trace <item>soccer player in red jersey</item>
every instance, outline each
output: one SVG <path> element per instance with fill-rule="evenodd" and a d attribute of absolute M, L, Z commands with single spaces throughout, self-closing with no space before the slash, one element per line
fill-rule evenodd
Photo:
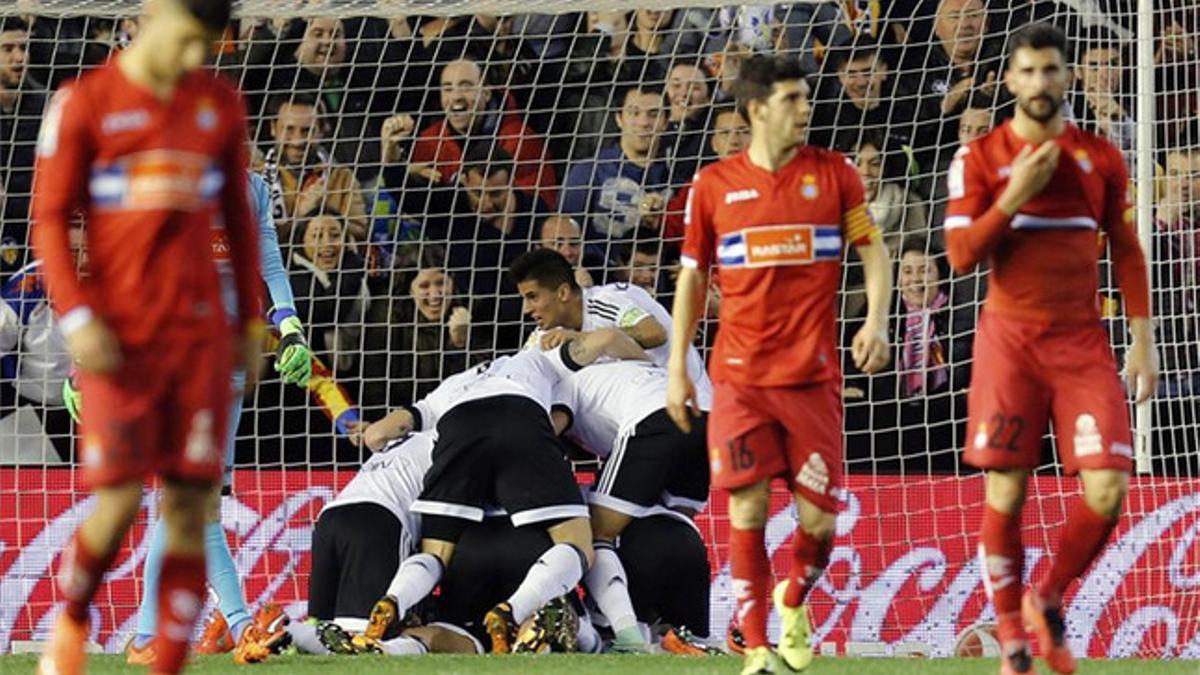
<path fill-rule="evenodd" d="M 84 481 L 95 490 L 98 503 L 65 550 L 59 566 L 59 589 L 66 602 L 38 668 L 43 675 L 72 675 L 83 671 L 89 604 L 140 507 L 144 479 L 155 474 L 164 479 L 160 502 L 168 536 L 160 579 L 157 656 L 151 670 L 161 674 L 181 671 L 194 621 L 203 604 L 205 584 L 204 526 L 218 498 L 234 350 L 253 374 L 263 334 L 258 307 L 258 242 L 246 192 L 246 120 L 241 98 L 230 85 L 199 69 L 230 18 L 230 0 L 158 0 L 147 4 L 148 18 L 131 47 L 102 67 L 62 87 L 51 100 L 38 140 L 33 209 L 33 242 L 48 279 L 48 289 L 68 347 L 78 366 L 78 385 L 87 403 L 82 412 L 82 461 Z M 230 325 L 223 307 L 218 273 L 211 254 L 211 228 L 223 224 L 229 240 L 238 296 L 237 327 Z M 75 215 L 83 214 L 89 260 L 84 274 L 78 276 L 68 244 L 68 229 Z"/>
<path fill-rule="evenodd" d="M 801 670 L 813 660 L 805 598 L 827 563 L 831 548 L 843 458 L 841 378 L 834 323 L 844 244 L 853 243 L 864 264 L 868 299 L 868 318 L 851 343 L 854 362 L 865 372 L 875 372 L 887 363 L 886 313 L 893 284 L 888 253 L 867 211 L 863 184 L 854 168 L 839 153 L 803 144 L 810 113 L 809 86 L 797 62 L 759 55 L 742 64 L 737 85 L 738 104 L 752 129 L 749 149 L 702 169 L 694 180 L 686 212 L 683 255 L 674 308 L 674 336 L 669 363 L 668 411 L 685 432 L 697 411 L 695 390 L 687 374 L 686 351 L 693 340 L 710 267 L 716 263 L 722 296 L 717 341 L 709 364 L 715 391 L 708 431 L 713 486 L 729 489 L 730 553 L 738 622 L 746 644 L 745 673 L 774 672 L 776 658 L 766 639 L 771 569 L 764 542 L 771 479 L 782 476 L 795 496 L 800 525 L 793 536 L 793 563 L 788 578 L 774 589 L 774 601 L 783 623 L 778 655 L 791 670 Z"/>
<path fill-rule="evenodd" d="M 1047 663 L 1057 673 L 1073 673 L 1076 663 L 1065 641 L 1061 602 L 1064 591 L 1095 560 L 1116 524 L 1132 464 L 1131 434 L 1125 395 L 1098 308 L 1098 233 L 1105 233 L 1134 341 L 1127 352 L 1126 371 L 1141 402 L 1156 388 L 1157 370 L 1151 325 L 1146 264 L 1133 227 L 1127 171 L 1120 152 L 1106 140 L 1067 123 L 1059 113 L 1070 78 L 1064 33 L 1046 24 L 1030 24 L 1011 37 L 1006 83 L 1019 104 L 1014 119 L 959 149 L 948 174 L 950 202 L 945 223 L 949 260 L 961 274 L 988 260 L 991 266 L 989 289 L 974 345 L 974 370 L 969 392 L 966 461 L 986 471 L 986 501 L 982 518 L 980 552 L 985 584 L 997 612 L 1003 674 L 1033 671 L 1024 627 L 1034 630 Z M 1020 519 L 1029 473 L 1037 467 L 1047 420 L 1052 420 L 1065 473 L 1080 473 L 1084 494 L 1070 508 L 1048 576 L 1022 595 L 1024 551 L 1020 534 Z"/>

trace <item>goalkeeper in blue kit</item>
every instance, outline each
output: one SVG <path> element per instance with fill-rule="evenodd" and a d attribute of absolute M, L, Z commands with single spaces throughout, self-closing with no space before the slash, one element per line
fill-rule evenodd
<path fill-rule="evenodd" d="M 281 335 L 274 368 L 285 383 L 307 387 L 312 374 L 313 356 L 305 340 L 302 325 L 295 311 L 292 292 L 284 266 L 271 207 L 271 193 L 267 182 L 256 173 L 249 172 L 249 193 L 259 225 L 262 275 L 271 299 L 270 319 Z M 218 608 L 195 649 L 196 653 L 222 653 L 232 651 L 251 619 L 244 596 L 240 576 L 221 525 L 219 502 L 215 502 L 204 533 L 208 583 L 218 597 Z M 135 634 L 126 651 L 130 664 L 152 664 L 154 660 L 154 641 L 158 607 L 158 579 L 164 554 L 165 534 L 163 522 L 159 518 L 151 525 L 149 548 L 144 566 L 143 595 L 139 609 Z M 246 372 L 236 371 L 232 381 L 223 494 L 228 494 L 231 486 L 236 434 L 245 392 Z M 236 294 L 227 258 L 228 243 L 214 232 L 213 252 L 223 279 L 224 304 L 228 313 L 236 311 Z M 76 421 L 82 401 L 69 377 L 64 384 L 64 402 Z"/>

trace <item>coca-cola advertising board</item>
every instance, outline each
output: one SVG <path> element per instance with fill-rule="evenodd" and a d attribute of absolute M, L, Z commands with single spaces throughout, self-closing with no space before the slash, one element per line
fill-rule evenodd
<path fill-rule="evenodd" d="M 848 476 L 830 568 L 810 599 L 815 636 L 825 653 L 952 655 L 956 636 L 973 625 L 990 623 L 994 617 L 985 597 L 975 550 L 983 488 L 982 477 Z M 1200 658 L 1200 483 L 1187 479 L 1134 477 L 1124 516 L 1107 549 L 1064 600 L 1069 639 L 1075 653 L 1098 657 Z M 73 472 L 67 469 L 0 468 L 0 654 L 14 641 L 44 638 L 60 597 L 52 581 L 61 549 L 94 501 L 77 489 Z M 321 507 L 353 473 L 243 470 L 235 474 L 235 497 L 224 501 L 224 519 L 252 606 L 270 600 L 282 603 L 293 616 L 304 616 L 312 525 Z M 93 638 L 108 651 L 118 651 L 133 625 L 141 562 L 146 552 L 145 518 L 141 518 L 96 598 L 92 622 Z M 1039 577 L 1047 571 L 1060 524 L 1077 493 L 1077 481 L 1050 477 L 1032 479 L 1023 530 L 1026 552 L 1026 576 Z M 723 630 L 733 611 L 728 565 L 726 504 L 723 493 L 714 493 L 710 508 L 697 522 L 709 546 L 712 569 L 712 626 L 715 633 Z M 777 573 L 788 571 L 793 514 L 786 493 L 775 494 L 766 536 Z M 148 517 L 154 501 L 148 495 L 145 505 Z"/>

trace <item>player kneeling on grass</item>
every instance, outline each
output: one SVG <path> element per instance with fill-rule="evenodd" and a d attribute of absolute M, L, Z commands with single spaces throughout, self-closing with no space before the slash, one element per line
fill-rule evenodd
<path fill-rule="evenodd" d="M 482 521 L 486 507 L 495 504 L 505 509 L 515 527 L 538 524 L 546 528 L 555 545 L 538 559 L 517 591 L 486 614 L 485 625 L 494 653 L 510 652 L 517 626 L 548 601 L 573 589 L 592 562 L 591 532 L 584 503 L 551 424 L 550 410 L 559 401 L 560 379 L 603 356 L 646 360 L 646 353 L 630 338 L 619 330 L 605 330 L 578 337 L 549 352 L 528 351 L 490 363 L 480 379 L 443 397 L 428 397 L 403 414 L 411 415 L 414 428 L 437 428 L 438 439 L 422 495 L 412 509 L 423 515 L 421 553 L 404 561 L 386 597 L 378 602 L 372 614 L 372 637 L 386 633 L 407 611 L 434 589 L 454 555 L 455 545 L 469 523 Z"/>
<path fill-rule="evenodd" d="M 974 345 L 975 366 L 969 392 L 966 462 L 986 471 L 986 496 L 979 543 L 985 586 L 996 610 L 1003 674 L 1034 672 L 1024 629 L 1035 631 L 1043 657 L 1056 673 L 1073 673 L 1077 666 L 1066 641 L 1061 596 L 1100 554 L 1117 522 L 1132 466 L 1132 445 L 1126 398 L 1098 307 L 1098 232 L 1106 235 L 1133 338 L 1125 366 L 1139 403 L 1155 392 L 1157 375 L 1146 266 L 1127 199 L 1128 177 L 1121 152 L 1104 138 L 1079 129 L 1061 118 L 1063 95 L 1071 79 L 1065 34 L 1049 24 L 1030 24 L 1011 36 L 1006 84 L 1018 102 L 1015 118 L 959 149 L 948 173 L 949 202 L 945 224 L 948 257 L 957 272 L 965 274 L 984 261 L 991 265 L 988 293 Z M 1047 421 L 1052 419 L 1065 474 L 1079 472 L 1084 492 L 1068 512 L 1047 578 L 1021 595 L 1025 550 L 1021 541 L 1021 516 L 1029 474 L 1037 468 Z"/>
<path fill-rule="evenodd" d="M 132 46 L 105 65 L 62 87 L 46 112 L 38 141 L 33 210 L 35 250 L 44 263 L 51 296 L 67 345 L 78 366 L 80 389 L 89 402 L 82 414 L 82 462 L 85 480 L 96 488 L 98 507 L 80 527 L 60 563 L 59 584 L 67 603 L 38 667 L 43 675 L 73 675 L 84 670 L 88 607 L 140 507 L 144 480 L 153 474 L 164 478 L 161 502 L 165 527 L 154 672 L 171 674 L 182 670 L 192 626 L 202 606 L 205 581 L 205 524 L 218 496 L 235 348 L 245 369 L 256 370 L 263 333 L 258 317 L 258 251 L 244 179 L 246 165 L 244 106 L 235 90 L 214 75 L 198 71 L 230 19 L 229 0 L 160 0 L 147 4 L 147 18 Z M 237 293 L 235 320 L 230 322 L 223 311 L 220 276 L 208 252 L 214 226 L 224 223 Z M 83 210 L 89 264 L 79 276 L 68 243 L 69 223 Z"/>
<path fill-rule="evenodd" d="M 794 533 L 792 570 L 772 594 L 782 622 L 779 656 L 792 671 L 806 668 L 813 660 L 806 596 L 827 565 L 832 545 L 843 456 L 840 360 L 836 346 L 836 301 L 845 241 L 854 245 L 863 263 L 868 297 L 868 318 L 850 346 L 855 363 L 864 373 L 876 372 L 887 362 L 886 313 L 892 289 L 891 262 L 868 212 L 863 184 L 854 168 L 838 153 L 802 144 L 809 120 L 809 86 L 797 61 L 758 55 L 743 62 L 736 82 L 738 103 L 752 127 L 750 149 L 702 169 L 692 184 L 685 220 L 687 226 L 673 315 L 675 323 L 669 370 L 668 410 L 683 430 L 691 429 L 697 395 L 688 369 L 687 348 L 694 336 L 711 266 L 719 268 L 720 327 L 710 364 L 715 393 L 708 428 L 712 484 L 730 490 L 730 558 L 740 626 L 746 641 L 744 673 L 775 672 L 776 660 L 766 637 L 771 570 L 764 539 L 771 479 L 783 477 L 795 498 L 800 525 Z"/>

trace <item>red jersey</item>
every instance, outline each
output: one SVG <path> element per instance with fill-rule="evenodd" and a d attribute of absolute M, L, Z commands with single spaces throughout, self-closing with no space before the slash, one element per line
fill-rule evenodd
<path fill-rule="evenodd" d="M 682 265 L 706 271 L 716 263 L 721 297 L 718 334 L 710 366 L 712 381 L 764 386 L 789 386 L 841 378 L 836 348 L 835 303 L 841 276 L 844 241 L 864 246 L 879 236 L 866 208 L 863 184 L 857 172 L 839 153 L 805 145 L 790 162 L 774 173 L 755 165 L 744 152 L 703 168 L 693 180 L 686 210 Z"/>
<path fill-rule="evenodd" d="M 1150 314 L 1146 263 L 1134 229 L 1127 170 L 1119 150 L 1103 138 L 1068 124 L 1055 142 L 1062 148 L 1057 168 L 1045 189 L 1010 219 L 993 204 L 1007 185 L 1012 160 L 1028 143 L 1017 136 L 1008 122 L 959 149 L 951 165 L 948 178 L 949 201 L 945 225 L 948 256 L 956 271 L 963 272 L 990 258 L 991 270 L 985 307 L 989 312 L 1054 324 L 1100 321 L 1097 233 L 1107 234 L 1116 273 L 1129 317 L 1146 317 Z"/>
<path fill-rule="evenodd" d="M 251 215 L 244 178 L 247 166 L 245 108 L 237 91 L 211 73 L 195 72 L 184 76 L 167 102 L 126 78 L 114 61 L 65 85 L 52 97 L 38 141 L 33 208 L 33 242 L 38 256 L 44 260 L 53 305 L 63 317 L 64 329 L 93 312 L 113 329 L 124 346 L 145 344 L 170 329 L 173 334 L 213 335 L 226 320 L 210 240 L 214 226 L 223 226 L 228 238 L 238 294 L 238 315 L 243 322 L 258 314 L 258 239 Z M 86 218 L 87 274 L 80 279 L 68 245 L 69 222 L 80 210 Z"/>

